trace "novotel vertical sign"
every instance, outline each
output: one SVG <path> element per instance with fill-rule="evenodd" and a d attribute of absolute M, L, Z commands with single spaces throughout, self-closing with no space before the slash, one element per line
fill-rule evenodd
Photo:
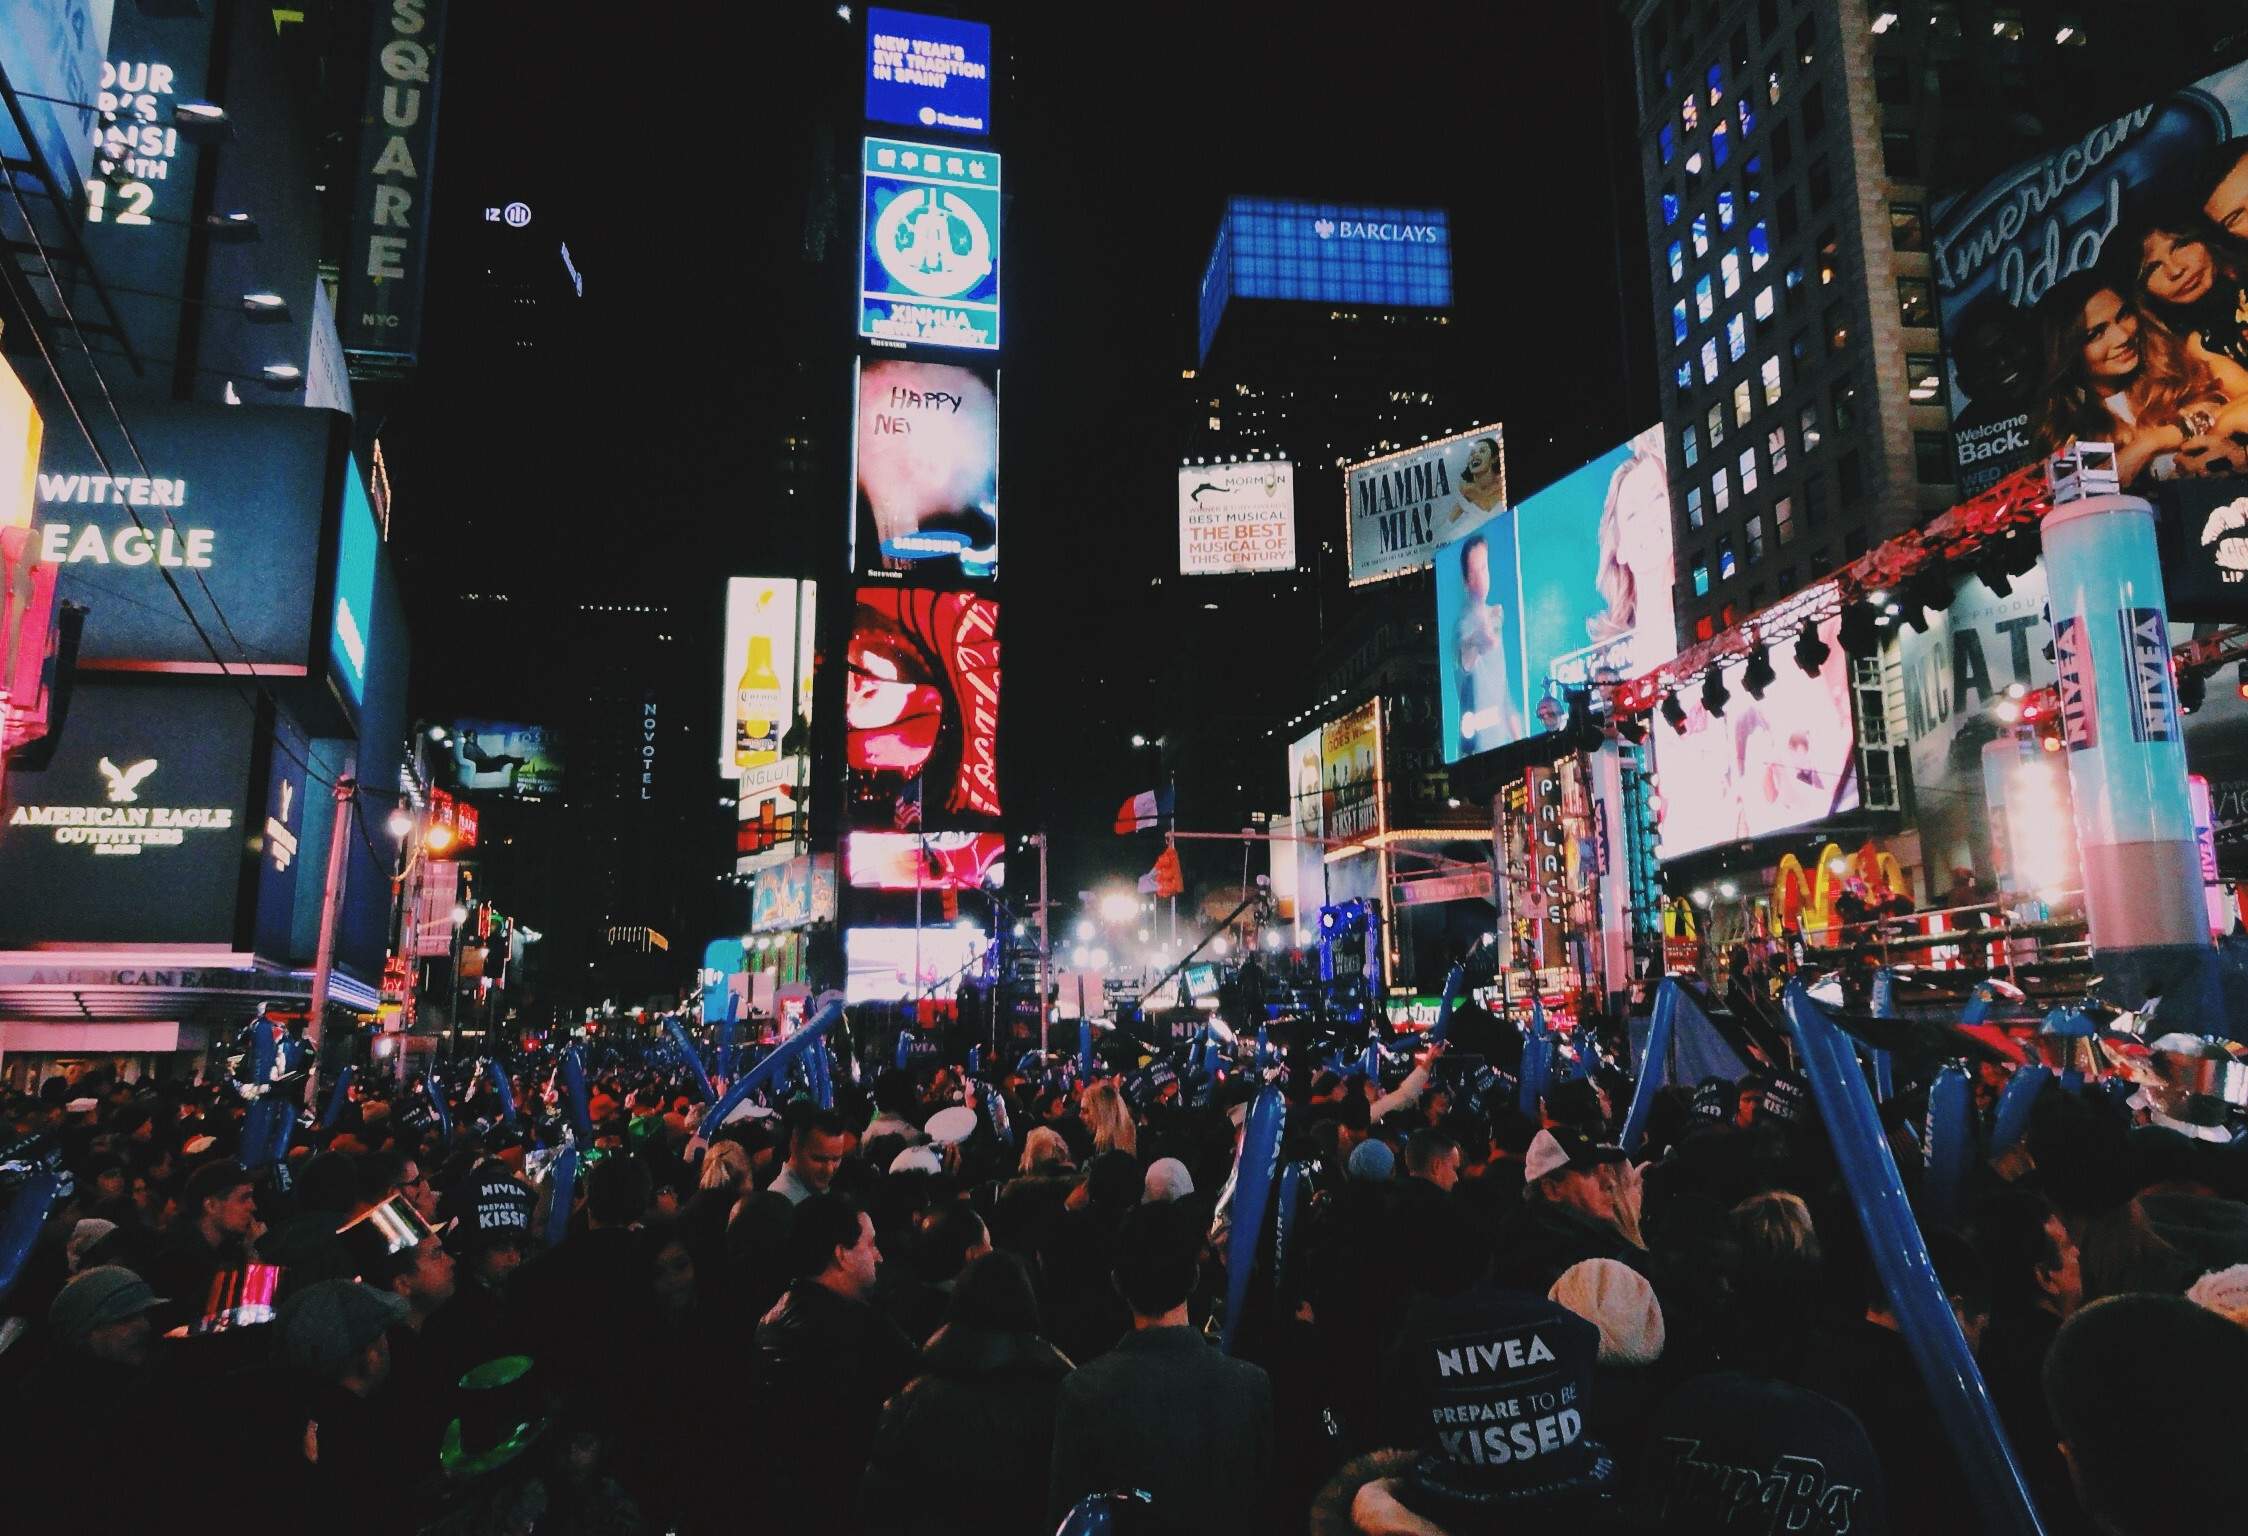
<path fill-rule="evenodd" d="M 344 297 L 337 316 L 344 349 L 359 372 L 386 372 L 413 366 L 418 354 L 428 237 L 433 207 L 431 185 L 445 13 L 444 0 L 391 0 L 375 12 L 372 26 L 351 239 L 342 273 Z"/>

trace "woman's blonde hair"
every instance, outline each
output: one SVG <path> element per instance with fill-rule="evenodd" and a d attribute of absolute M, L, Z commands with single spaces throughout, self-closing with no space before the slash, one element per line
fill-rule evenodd
<path fill-rule="evenodd" d="M 1030 1175 L 1060 1171 L 1072 1167 L 1072 1160 L 1066 1140 L 1050 1127 L 1040 1126 L 1030 1131 L 1026 1139 L 1019 1167 L 1021 1174 Z"/>
<path fill-rule="evenodd" d="M 1119 1088 L 1113 1081 L 1103 1080 L 1086 1089 L 1083 1099 L 1084 1114 L 1092 1129 L 1096 1152 L 1120 1151 L 1136 1156 L 1136 1126 Z"/>
<path fill-rule="evenodd" d="M 1795 1260 L 1815 1264 L 1821 1260 L 1821 1248 L 1809 1207 L 1799 1195 L 1784 1191 L 1771 1191 L 1751 1197 L 1733 1208 L 1731 1216 L 1734 1232 L 1745 1250 L 1755 1258 Z"/>
<path fill-rule="evenodd" d="M 750 1159 L 746 1148 L 739 1142 L 728 1140 L 712 1143 L 706 1150 L 698 1185 L 699 1189 L 738 1188 L 750 1176 Z"/>

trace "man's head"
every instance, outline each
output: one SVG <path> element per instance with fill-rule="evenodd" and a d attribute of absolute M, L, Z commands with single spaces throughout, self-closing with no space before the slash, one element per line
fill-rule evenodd
<path fill-rule="evenodd" d="M 915 1224 L 914 1251 L 915 1267 L 922 1279 L 935 1285 L 954 1281 L 972 1260 L 992 1251 L 991 1236 L 981 1216 L 964 1200 L 957 1200 L 925 1215 Z"/>
<path fill-rule="evenodd" d="M 1982 1258 L 1962 1236 L 1947 1228 L 1929 1227 L 1925 1234 L 1926 1247 L 1936 1276 L 1951 1304 L 1954 1316 L 1971 1351 L 1978 1351 L 1991 1314 L 1991 1286 L 1989 1272 Z M 1900 1328 L 1878 1271 L 1869 1261 L 1865 1274 L 1868 1319 L 1893 1329 Z"/>
<path fill-rule="evenodd" d="M 2248 1417 L 2237 1412 L 2237 1384 L 2248 1377 L 2248 1330 L 2175 1295 L 2135 1294 L 2108 1298 L 2086 1306 L 2060 1329 L 2043 1365 L 2043 1392 L 2079 1497 L 2097 1525 L 2120 1536 L 2229 1529 L 2238 1518 L 2238 1469 L 2248 1454 Z"/>
<path fill-rule="evenodd" d="M 2248 151 L 2248 146 L 2238 139 L 2220 147 L 2211 161 L 2208 191 L 2201 209 L 2202 214 L 2234 240 L 2248 244 Z"/>
<path fill-rule="evenodd" d="M 101 1362 L 138 1368 L 147 1364 L 153 1344 L 153 1332 L 148 1313 L 163 1303 L 138 1274 L 123 1266 L 105 1265 L 88 1268 L 65 1284 L 50 1307 L 49 1320 L 57 1340 L 63 1347 Z"/>
<path fill-rule="evenodd" d="M 1424 1129 L 1413 1133 L 1405 1144 L 1405 1165 L 1410 1176 L 1424 1180 L 1445 1191 L 1453 1190 L 1459 1182 L 1462 1159 L 1461 1147 L 1452 1136 L 1440 1130 Z"/>
<path fill-rule="evenodd" d="M 398 1252 L 384 1256 L 363 1278 L 369 1283 L 403 1298 L 418 1318 L 425 1318 L 453 1296 L 455 1285 L 454 1263 L 439 1238 L 433 1234 Z"/>
<path fill-rule="evenodd" d="M 596 1227 L 629 1227 L 644 1219 L 653 1196 L 653 1180 L 646 1163 L 633 1156 L 612 1156 L 603 1159 L 589 1174 L 587 1180 L 587 1211 L 589 1222 Z"/>
<path fill-rule="evenodd" d="M 1612 1183 L 1601 1175 L 1603 1166 L 1625 1160 L 1621 1149 L 1595 1143 L 1589 1135 L 1568 1126 L 1539 1131 L 1529 1147 L 1524 1166 L 1524 1197 L 1569 1207 L 1597 1219 L 1613 1222 L 1616 1216 Z"/>
<path fill-rule="evenodd" d="M 261 1228 L 256 1212 L 253 1178 L 238 1161 L 227 1159 L 204 1165 L 188 1179 L 182 1206 L 186 1219 L 195 1223 L 205 1240 L 212 1243 L 253 1241 Z"/>
<path fill-rule="evenodd" d="M 1174 1202 L 1137 1206 L 1121 1227 L 1112 1279 L 1139 1326 L 1147 1326 L 1183 1310 L 1199 1276 L 1199 1233 L 1195 1223 Z"/>
<path fill-rule="evenodd" d="M 1990 1277 L 1993 1310 L 2004 1315 L 2043 1311 L 2065 1320 L 2082 1306 L 2084 1298 L 2080 1250 L 2066 1222 L 2041 1193 L 2014 1184 L 1977 1206 L 1974 1223 L 1976 1245 Z"/>
<path fill-rule="evenodd" d="M 311 1283 L 281 1305 L 276 1322 L 276 1351 L 281 1362 L 361 1397 L 371 1395 L 388 1377 L 390 1365 L 388 1330 L 406 1321 L 409 1304 L 400 1296 L 354 1280 L 332 1279 Z"/>
<path fill-rule="evenodd" d="M 788 1165 L 798 1179 L 816 1194 L 828 1191 L 843 1160 L 851 1150 L 851 1136 L 847 1123 L 834 1111 L 816 1111 L 797 1125 L 792 1135 Z"/>
<path fill-rule="evenodd" d="M 866 1300 L 873 1292 L 881 1257 L 872 1221 L 857 1202 L 844 1195 L 830 1193 L 811 1196 L 795 1207 L 790 1227 L 789 1248 L 793 1278 L 800 1284 L 816 1284 L 853 1300 Z"/>

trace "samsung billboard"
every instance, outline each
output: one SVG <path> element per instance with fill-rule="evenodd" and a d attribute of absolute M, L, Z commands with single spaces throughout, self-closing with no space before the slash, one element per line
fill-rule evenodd
<path fill-rule="evenodd" d="M 1451 247 L 1447 212 L 1437 209 L 1306 202 L 1237 196 L 1228 203 L 1202 284 L 1199 303 L 1199 356 L 1205 358 L 1230 298 L 1364 304 L 1382 308 L 1443 309 L 1452 303 Z"/>
<path fill-rule="evenodd" d="M 876 356 L 859 364 L 854 449 L 856 492 L 852 544 L 858 570 L 912 572 L 932 581 L 994 577 L 998 558 L 999 381 L 997 368 Z"/>

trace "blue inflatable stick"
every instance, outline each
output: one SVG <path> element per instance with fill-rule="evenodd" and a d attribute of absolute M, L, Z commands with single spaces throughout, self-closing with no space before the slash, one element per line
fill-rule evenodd
<path fill-rule="evenodd" d="M 1092 1020 L 1081 1016 L 1078 1022 L 1078 1061 L 1081 1075 L 1090 1078 L 1094 1068 Z"/>
<path fill-rule="evenodd" d="M 5 1297 L 20 1274 L 60 1193 L 61 1183 L 52 1172 L 42 1171 L 32 1175 L 20 1185 L 4 1217 L 0 1217 L 0 1299 Z"/>
<path fill-rule="evenodd" d="M 551 1175 L 552 1194 L 544 1237 L 546 1246 L 551 1248 L 560 1244 L 566 1235 L 574 1201 L 574 1189 L 579 1159 L 578 1149 L 574 1142 L 567 1142 L 553 1164 Z"/>
<path fill-rule="evenodd" d="M 822 1110 L 830 1110 L 834 1107 L 833 1065 L 828 1041 L 822 1037 L 809 1047 L 805 1057 L 813 1102 Z"/>
<path fill-rule="evenodd" d="M 744 1073 L 705 1112 L 702 1123 L 714 1128 L 724 1124 L 727 1115 L 753 1093 L 778 1080 L 807 1050 L 843 1017 L 844 1001 L 840 994 L 830 993 L 815 1014 L 791 1036 Z"/>
<path fill-rule="evenodd" d="M 503 1123 L 511 1129 L 517 1125 L 517 1108 L 512 1085 L 505 1062 L 495 1056 L 488 1059 L 486 1065 L 487 1075 L 501 1104 Z"/>
<path fill-rule="evenodd" d="M 705 1068 L 680 1018 L 675 1014 L 665 1014 L 662 1019 L 666 1032 L 679 1051 L 700 1100 L 708 1104 L 717 1097 Z"/>
<path fill-rule="evenodd" d="M 1517 1105 L 1524 1115 L 1536 1121 L 1540 1116 L 1541 1103 L 1546 1091 L 1551 1069 L 1552 1040 L 1540 1001 L 1533 997 L 1531 1020 L 1524 1044 Z"/>
<path fill-rule="evenodd" d="M 1928 1215 L 1939 1226 L 1956 1224 L 1966 1177 L 1974 1156 L 1975 1138 L 1971 1088 L 1965 1071 L 1955 1063 L 1942 1068 L 1929 1089 L 1923 1198 Z"/>
<path fill-rule="evenodd" d="M 1464 961 L 1453 965 L 1447 975 L 1439 1006 L 1437 1018 L 1428 1035 L 1430 1043 L 1443 1043 L 1447 1037 L 1450 1017 L 1456 1002 L 1465 989 L 1466 966 Z"/>
<path fill-rule="evenodd" d="M 1797 982 L 1790 982 L 1783 1000 L 1802 1068 L 1808 1078 L 1864 1230 L 1867 1245 L 1938 1418 L 1955 1449 L 1986 1531 L 2043 1536 L 2043 1530 L 1986 1388 L 1927 1252 L 1850 1043 Z"/>
<path fill-rule="evenodd" d="M 1655 1096 L 1664 1087 L 1679 992 L 1678 983 L 1667 977 L 1658 985 L 1644 1052 L 1639 1065 L 1633 1098 L 1627 1114 L 1620 1144 L 1625 1153 L 1636 1155 L 1644 1138 L 1647 1122 Z"/>
<path fill-rule="evenodd" d="M 320 1124 L 322 1129 L 332 1128 L 340 1116 L 347 1101 L 347 1091 L 354 1071 L 353 1067 L 345 1065 L 337 1074 L 321 1118 Z"/>
<path fill-rule="evenodd" d="M 1294 1256 L 1293 1237 L 1295 1226 L 1301 1210 L 1306 1167 L 1302 1161 L 1292 1161 L 1281 1170 L 1277 1202 L 1273 1264 L 1276 1286 L 1284 1285 L 1288 1273 L 1288 1267 Z"/>
<path fill-rule="evenodd" d="M 1278 1088 L 1268 1085 L 1261 1089 L 1248 1114 L 1236 1166 L 1227 1252 L 1226 1310 L 1220 1346 L 1231 1355 L 1246 1306 L 1250 1280 L 1256 1265 L 1266 1213 L 1273 1191 L 1286 1115 L 1285 1102 Z"/>
<path fill-rule="evenodd" d="M 2002 1091 L 1997 1104 L 1988 1152 L 1993 1159 L 2008 1151 L 2026 1135 L 2033 1107 L 2044 1087 L 2054 1079 L 2051 1071 L 2041 1063 L 2034 1063 L 2018 1069 Z"/>
<path fill-rule="evenodd" d="M 716 1070 L 730 1079 L 735 1069 L 735 1038 L 741 1002 L 739 995 L 729 991 L 723 1017 L 719 1025 L 716 1058 Z"/>
<path fill-rule="evenodd" d="M 1269 1038 L 1269 1026 L 1265 1023 L 1259 1023 L 1257 1030 L 1254 1054 L 1255 1069 L 1261 1073 L 1271 1065 L 1272 1055 Z"/>
<path fill-rule="evenodd" d="M 1871 1011 L 1875 1017 L 1891 1021 L 1898 1018 L 1894 997 L 1896 976 L 1892 969 L 1883 966 L 1874 973 L 1871 990 Z M 1877 1047 L 1868 1047 L 1874 1070 L 1876 1095 L 1879 1102 L 1886 1103 L 1894 1095 L 1894 1069 L 1891 1052 Z"/>
<path fill-rule="evenodd" d="M 567 1119 L 582 1146 L 591 1146 L 594 1138 L 590 1115 L 590 1106 L 581 1058 L 577 1046 L 573 1043 L 564 1050 L 561 1063 Z"/>

